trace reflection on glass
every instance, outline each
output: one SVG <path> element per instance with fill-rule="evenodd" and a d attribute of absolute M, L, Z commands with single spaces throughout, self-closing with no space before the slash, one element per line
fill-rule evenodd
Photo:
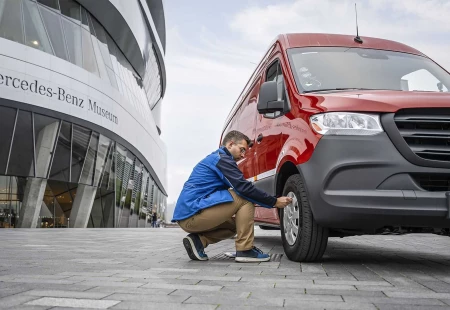
<path fill-rule="evenodd" d="M 71 18 L 73 20 L 79 22 L 81 19 L 80 5 L 74 1 L 72 0 L 59 0 L 60 4 L 61 13 L 66 16 Z"/>
<path fill-rule="evenodd" d="M 70 21 L 65 18 L 62 18 L 63 25 L 67 44 L 68 49 L 71 62 L 78 66 L 82 67 L 82 60 L 81 37 L 81 30 L 80 26 Z"/>
<path fill-rule="evenodd" d="M 66 49 L 63 35 L 62 30 L 61 19 L 60 15 L 40 5 L 40 9 L 47 32 L 48 33 L 56 56 L 65 60 L 69 60 Z"/>
<path fill-rule="evenodd" d="M 82 34 L 82 38 L 83 60 L 83 68 L 99 76 L 99 74 L 95 56 L 94 50 L 92 45 L 91 36 L 89 32 L 83 29 L 81 32 Z"/>
<path fill-rule="evenodd" d="M 83 28 L 84 28 L 89 31 L 89 24 L 87 12 L 82 6 L 81 8 L 81 20 Z"/>
<path fill-rule="evenodd" d="M 18 115 L 13 141 L 7 174 L 18 176 L 34 176 L 34 158 L 33 135 L 32 121 L 30 112 L 20 110 Z"/>
<path fill-rule="evenodd" d="M 0 0 L 0 37 L 20 43 L 24 44 L 24 39 L 22 23 L 22 1 L 14 0 Z"/>
<path fill-rule="evenodd" d="M 24 19 L 25 23 L 26 45 L 27 45 L 40 50 L 48 53 L 53 54 L 51 46 L 44 26 L 39 13 L 36 3 L 29 0 L 24 0 Z"/>
<path fill-rule="evenodd" d="M 92 133 L 88 150 L 83 167 L 83 168 L 80 179 L 80 183 L 88 185 L 93 185 L 95 166 L 95 162 L 97 154 L 97 150 L 99 137 L 99 133 L 93 132 Z"/>
<path fill-rule="evenodd" d="M 23 198 L 23 188 L 22 184 L 24 184 L 26 179 L 22 178 L 6 176 L 0 176 L 0 228 L 12 228 L 16 227 L 21 206 Z"/>
<path fill-rule="evenodd" d="M 70 177 L 71 145 L 71 124 L 66 122 L 62 122 L 58 138 L 58 140 L 50 172 L 49 179 L 63 181 L 68 182 Z"/>
<path fill-rule="evenodd" d="M 0 174 L 5 174 L 5 171 L 8 158 L 13 131 L 16 115 L 16 110 L 11 108 L 3 107 L 0 106 L 0 139 L 2 147 L 0 147 Z"/>
<path fill-rule="evenodd" d="M 51 156 L 58 132 L 59 120 L 53 118 L 38 114 L 34 114 L 35 137 L 36 169 L 36 177 L 47 178 L 48 173 L 48 169 L 50 166 Z"/>

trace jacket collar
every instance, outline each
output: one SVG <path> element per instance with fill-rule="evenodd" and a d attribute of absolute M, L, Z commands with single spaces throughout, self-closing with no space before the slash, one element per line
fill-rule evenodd
<path fill-rule="evenodd" d="M 220 149 L 226 154 L 232 157 L 233 157 L 229 151 L 225 146 L 221 146 Z"/>

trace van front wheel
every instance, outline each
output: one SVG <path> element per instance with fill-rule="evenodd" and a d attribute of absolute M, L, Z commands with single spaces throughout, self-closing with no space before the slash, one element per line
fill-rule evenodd
<path fill-rule="evenodd" d="M 281 234 L 284 251 L 290 260 L 300 262 L 312 262 L 321 259 L 326 248 L 328 239 L 328 229 L 322 227 L 315 222 L 311 209 L 304 184 L 300 175 L 294 175 L 289 177 L 284 187 L 283 196 L 288 196 L 292 198 L 293 202 L 285 208 L 281 210 L 280 218 L 281 222 Z"/>

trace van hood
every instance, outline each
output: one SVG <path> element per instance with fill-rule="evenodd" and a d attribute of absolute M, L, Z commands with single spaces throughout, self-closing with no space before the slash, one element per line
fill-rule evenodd
<path fill-rule="evenodd" d="M 383 112 L 394 113 L 401 109 L 408 108 L 439 108 L 446 107 L 450 108 L 450 93 L 430 92 L 396 91 L 378 90 L 372 90 L 368 91 L 347 91 L 343 92 L 339 91 L 331 93 L 310 93 L 303 96 L 302 103 L 306 98 L 310 103 L 311 110 L 320 110 L 320 112 L 333 111 L 353 111 L 376 112 Z"/>

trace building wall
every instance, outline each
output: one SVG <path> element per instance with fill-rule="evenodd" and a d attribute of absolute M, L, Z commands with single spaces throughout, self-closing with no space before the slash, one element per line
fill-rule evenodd
<path fill-rule="evenodd" d="M 20 111 L 33 113 L 30 119 L 34 122 L 36 114 L 50 116 L 59 122 L 59 129 L 63 128 L 63 121 L 74 131 L 74 125 L 90 131 L 90 136 L 108 140 L 108 153 L 111 149 L 111 160 L 116 164 L 120 148 L 131 161 L 130 178 L 119 192 L 110 184 L 106 186 L 107 195 L 96 193 L 92 213 L 103 203 L 100 197 L 111 195 L 111 190 L 116 193 L 114 199 L 131 189 L 129 196 L 125 195 L 129 209 L 143 200 L 144 186 L 166 195 L 167 179 L 165 146 L 160 138 L 152 107 L 162 99 L 164 86 L 162 78 L 165 74 L 160 47 L 150 39 L 155 35 L 146 23 L 147 17 L 139 0 L 125 0 L 95 1 L 97 6 L 93 11 L 100 9 L 99 4 L 103 4 L 105 9 L 120 15 L 135 43 L 123 48 L 123 43 L 115 40 L 121 37 L 110 27 L 105 27 L 95 15 L 77 2 L 70 0 L 0 0 L 0 107 L 11 108 L 18 116 Z M 139 219 L 132 223 L 131 219 L 121 227 L 138 227 Z M 51 176 L 44 177 L 29 173 L 30 177 L 54 180 Z M 34 166 L 38 167 L 38 152 L 34 150 Z M 98 159 L 100 155 L 99 142 L 93 159 Z M 0 164 L 0 173 L 14 178 L 13 172 L 2 172 Z M 61 136 L 55 133 L 55 148 Z M 73 180 L 63 180 L 70 184 L 80 183 Z M 92 182 L 87 186 L 102 187 Z M 139 206 L 133 214 L 139 216 Z M 20 181 L 7 179 L 11 184 Z M 38 140 L 33 136 L 35 147 Z M 51 165 L 46 171 L 50 175 Z M 6 137 L 0 144 L 7 142 Z"/>

